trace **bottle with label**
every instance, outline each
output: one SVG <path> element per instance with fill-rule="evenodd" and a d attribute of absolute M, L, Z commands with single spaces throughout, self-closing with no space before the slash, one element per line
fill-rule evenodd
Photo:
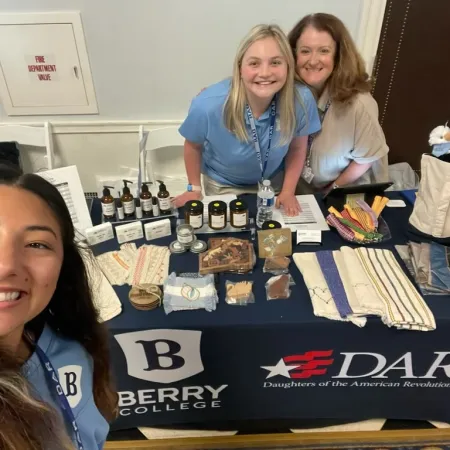
<path fill-rule="evenodd" d="M 160 183 L 159 190 L 159 191 L 157 195 L 159 202 L 160 215 L 169 215 L 172 213 L 172 209 L 171 204 L 170 195 L 165 185 L 162 181 L 158 180 L 156 180 Z"/>
<path fill-rule="evenodd" d="M 104 186 L 103 192 L 103 196 L 101 197 L 101 201 L 102 213 L 105 219 L 109 220 L 114 218 L 115 216 L 115 205 L 114 198 L 111 194 L 110 189 L 112 189 L 112 187 L 108 186 Z"/>
<path fill-rule="evenodd" d="M 237 228 L 243 228 L 248 225 L 249 213 L 247 204 L 243 200 L 237 199 L 230 202 L 230 223 L 232 227 Z"/>
<path fill-rule="evenodd" d="M 139 198 L 135 200 L 135 207 L 136 215 L 136 219 L 141 219 L 143 216 L 143 214 L 140 200 Z"/>
<path fill-rule="evenodd" d="M 153 197 L 152 200 L 152 209 L 153 215 L 154 217 L 158 217 L 160 214 L 158 198 L 157 197 Z"/>
<path fill-rule="evenodd" d="M 119 220 L 123 220 L 125 216 L 124 215 L 124 209 L 121 200 L 119 199 L 121 198 L 117 199 L 117 215 Z"/>
<path fill-rule="evenodd" d="M 214 230 L 221 230 L 225 228 L 227 224 L 227 204 L 222 201 L 214 201 L 208 204 L 208 223 L 210 228 Z"/>
<path fill-rule="evenodd" d="M 274 204 L 275 193 L 271 185 L 270 180 L 264 180 L 259 189 L 257 195 L 257 208 L 256 225 L 261 229 L 263 222 L 272 220 Z"/>
<path fill-rule="evenodd" d="M 197 200 L 193 200 L 187 202 L 184 207 L 185 219 L 185 223 L 190 224 L 194 229 L 198 229 L 203 227 L 203 222 L 204 206 L 202 202 Z"/>
<path fill-rule="evenodd" d="M 152 196 L 150 192 L 149 193 L 148 183 L 144 182 L 142 185 L 140 197 L 140 201 L 143 215 L 149 217 L 153 216 L 152 205 Z"/>
<path fill-rule="evenodd" d="M 135 204 L 134 199 L 127 184 L 133 182 L 131 182 L 127 180 L 123 180 L 124 185 L 122 197 L 121 195 L 121 201 L 124 209 L 124 213 L 125 217 L 129 217 L 134 216 L 135 212 Z"/>

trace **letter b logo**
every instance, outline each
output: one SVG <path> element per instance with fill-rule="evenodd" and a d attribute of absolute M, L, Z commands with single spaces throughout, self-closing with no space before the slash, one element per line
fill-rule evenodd
<path fill-rule="evenodd" d="M 185 362 L 183 358 L 178 355 L 182 349 L 178 342 L 164 339 L 148 341 L 141 340 L 136 342 L 137 344 L 141 344 L 144 348 L 147 357 L 148 367 L 146 370 L 154 370 L 158 369 L 163 370 L 172 370 L 181 368 Z M 166 346 L 167 350 L 164 350 L 164 346 Z"/>
<path fill-rule="evenodd" d="M 61 386 L 71 408 L 74 408 L 78 405 L 82 398 L 81 380 L 82 378 L 82 367 L 78 365 L 68 365 L 58 369 L 58 376 Z"/>
<path fill-rule="evenodd" d="M 163 329 L 159 330 L 148 330 L 114 335 L 123 351 L 127 362 L 127 369 L 130 376 L 157 383 L 169 384 L 196 375 L 204 370 L 200 353 L 201 331 L 187 330 L 174 330 Z"/>
<path fill-rule="evenodd" d="M 66 396 L 73 396 L 77 395 L 78 391 L 78 389 L 76 383 L 77 378 L 75 373 L 73 372 L 66 372 L 65 375 L 65 381 L 67 393 Z"/>

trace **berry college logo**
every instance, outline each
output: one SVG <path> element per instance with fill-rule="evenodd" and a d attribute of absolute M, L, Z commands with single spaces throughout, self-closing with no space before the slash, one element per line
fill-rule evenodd
<path fill-rule="evenodd" d="M 80 402 L 82 398 L 81 380 L 82 376 L 82 367 L 78 365 L 68 365 L 58 369 L 58 377 L 62 388 L 66 397 L 71 408 L 75 408 Z"/>
<path fill-rule="evenodd" d="M 126 358 L 128 375 L 144 380 L 159 383 L 167 384 L 179 381 L 201 373 L 204 369 L 201 358 L 200 348 L 201 336 L 202 331 L 186 330 L 156 329 L 114 335 Z"/>

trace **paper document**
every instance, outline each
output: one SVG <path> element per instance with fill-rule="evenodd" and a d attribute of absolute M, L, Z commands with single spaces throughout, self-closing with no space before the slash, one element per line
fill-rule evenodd
<path fill-rule="evenodd" d="M 69 210 L 73 224 L 77 231 L 85 237 L 85 230 L 93 226 L 91 218 L 85 198 L 83 189 L 76 166 L 69 166 L 51 170 L 35 173 L 45 179 L 55 186 L 62 196 Z"/>
<path fill-rule="evenodd" d="M 213 201 L 222 201 L 226 203 L 227 203 L 227 219 L 229 222 L 230 216 L 229 203 L 234 200 L 237 199 L 237 196 L 233 194 L 221 194 L 223 195 L 208 196 L 204 196 L 202 201 L 204 205 L 204 219 L 206 223 L 208 220 L 208 204 Z"/>
<path fill-rule="evenodd" d="M 298 195 L 296 197 L 300 204 L 302 210 L 298 215 L 290 217 L 285 214 L 283 208 L 279 209 L 275 208 L 273 214 L 273 220 L 280 222 L 283 227 L 288 227 L 294 232 L 298 230 L 315 230 L 328 231 L 329 227 L 314 195 Z"/>

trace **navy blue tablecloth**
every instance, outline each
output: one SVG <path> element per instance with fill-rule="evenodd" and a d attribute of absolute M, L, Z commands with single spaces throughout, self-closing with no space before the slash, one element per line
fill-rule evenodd
<path fill-rule="evenodd" d="M 264 284 L 271 275 L 262 273 L 263 259 L 258 261 L 253 273 L 248 275 L 220 274 L 218 280 L 220 302 L 215 312 L 197 311 L 174 312 L 166 316 L 162 308 L 152 311 L 137 311 L 128 301 L 129 286 L 115 287 L 123 305 L 123 313 L 109 321 L 113 367 L 120 393 L 120 416 L 112 429 L 169 424 L 217 422 L 226 420 L 323 418 L 344 419 L 388 418 L 450 420 L 449 396 L 450 380 L 450 297 L 425 297 L 436 319 L 437 329 L 432 332 L 402 331 L 385 327 L 378 318 L 370 318 L 363 329 L 352 324 L 315 317 L 307 289 L 295 264 L 291 263 L 291 273 L 295 281 L 290 299 L 267 301 Z M 386 208 L 382 214 L 391 229 L 392 239 L 377 246 L 392 249 L 394 245 L 407 242 L 406 229 L 411 207 L 401 208 Z M 225 280 L 252 280 L 256 303 L 245 307 L 227 305 L 224 300 Z M 170 271 L 189 272 L 198 270 L 198 255 L 188 253 L 171 256 Z M 294 251 L 315 251 L 321 249 L 336 249 L 347 244 L 333 231 L 323 233 L 323 247 L 294 247 Z M 94 251 L 100 253 L 118 248 L 112 241 L 95 246 Z M 174 236 L 149 242 L 160 245 L 169 245 Z M 251 233 L 235 235 L 249 238 Z M 98 210 L 98 205 L 94 205 L 94 215 Z"/>

